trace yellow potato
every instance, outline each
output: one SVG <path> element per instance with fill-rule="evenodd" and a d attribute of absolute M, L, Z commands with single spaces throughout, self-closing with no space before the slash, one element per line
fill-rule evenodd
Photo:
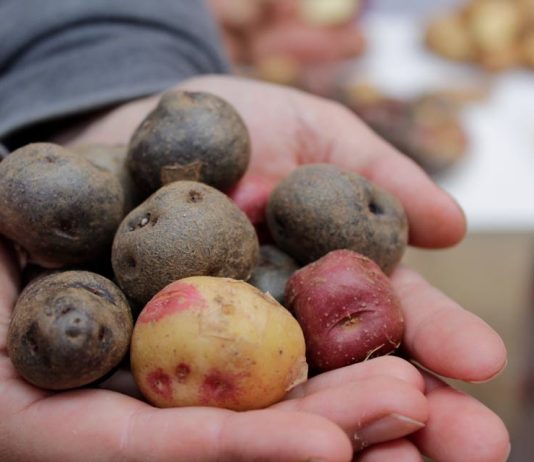
<path fill-rule="evenodd" d="M 511 49 L 517 41 L 522 28 L 522 19 L 520 11 L 516 4 L 507 0 L 478 0 L 468 9 L 467 16 L 470 31 L 477 46 L 481 52 L 493 54 L 495 52 Z"/>
<path fill-rule="evenodd" d="M 481 54 L 479 61 L 486 70 L 491 71 L 504 71 L 515 67 L 520 64 L 521 58 L 519 46 L 512 46 L 509 48 L 505 48 Z"/>
<path fill-rule="evenodd" d="M 441 55 L 447 58 L 461 61 L 465 61 L 474 59 L 476 52 L 475 46 L 467 28 L 467 24 L 462 16 L 454 14 L 435 19 L 428 27 L 426 35 L 426 42 L 429 48 Z"/>
<path fill-rule="evenodd" d="M 260 60 L 256 65 L 257 78 L 282 85 L 297 85 L 300 78 L 301 68 L 297 60 L 289 56 L 277 55 L 268 56 Z"/>
<path fill-rule="evenodd" d="M 311 25 L 322 26 L 333 26 L 349 22 L 357 12 L 360 5 L 360 0 L 300 0 L 300 16 L 305 22 Z"/>
<path fill-rule="evenodd" d="M 532 27 L 534 24 L 534 0 L 516 0 L 516 5 L 517 3 L 521 15 L 524 19 L 524 21 L 528 26 Z"/>
<path fill-rule="evenodd" d="M 204 276 L 186 278 L 168 285 L 150 301 L 141 313 L 134 328 L 131 346 L 131 359 L 132 371 L 137 384 L 148 401 L 159 407 L 196 406 L 214 406 L 237 410 L 246 410 L 262 408 L 281 400 L 288 390 L 306 380 L 308 368 L 305 357 L 305 343 L 301 328 L 289 312 L 271 297 L 242 281 Z"/>
<path fill-rule="evenodd" d="M 521 54 L 522 62 L 530 68 L 534 68 L 534 30 L 526 34 L 521 43 Z"/>

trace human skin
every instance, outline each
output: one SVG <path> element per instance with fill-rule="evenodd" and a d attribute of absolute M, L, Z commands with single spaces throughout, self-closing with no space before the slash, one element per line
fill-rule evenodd
<path fill-rule="evenodd" d="M 158 460 L 232 461 L 247 460 L 298 460 L 351 461 L 354 450 L 365 461 L 381 460 L 420 461 L 422 453 L 438 461 L 466 460 L 478 462 L 504 462 L 509 450 L 509 436 L 500 418 L 472 397 L 454 390 L 428 373 L 422 374 L 410 362 L 394 357 L 379 358 L 320 375 L 291 391 L 285 400 L 265 410 L 241 413 L 203 408 L 158 410 L 132 397 L 109 390 L 84 390 L 52 395 L 29 386 L 17 376 L 6 355 L 5 341 L 10 311 L 17 293 L 17 269 L 6 245 L 1 246 L 0 257 L 0 460 L 10 461 L 79 461 L 81 453 L 88 460 Z M 253 149 L 251 167 L 242 182 L 252 181 L 260 176 L 273 185 L 298 165 L 314 162 L 330 162 L 356 171 L 397 195 L 406 209 L 411 229 L 410 244 L 430 248 L 448 247 L 462 240 L 466 227 L 464 216 L 457 204 L 409 160 L 376 136 L 347 110 L 337 104 L 290 89 L 235 78 L 206 76 L 182 83 L 179 88 L 213 92 L 233 103 L 250 129 Z M 447 377 L 474 382 L 490 380 L 506 366 L 506 349 L 501 339 L 486 323 L 457 305 L 411 270 L 401 265 L 390 277 L 402 305 L 407 330 L 403 339 L 406 355 L 430 371 Z M 134 129 L 157 102 L 157 96 L 122 105 L 55 140 L 67 144 L 97 142 L 114 144 L 127 141 Z"/>
<path fill-rule="evenodd" d="M 354 18 L 347 18 L 346 22 L 326 27 L 307 23 L 301 17 L 299 10 L 299 0 L 209 0 L 208 2 L 214 15 L 220 24 L 223 40 L 228 54 L 235 64 L 259 64 L 273 57 L 281 57 L 289 60 L 299 66 L 330 63 L 353 57 L 362 53 L 365 45 L 362 33 Z"/>

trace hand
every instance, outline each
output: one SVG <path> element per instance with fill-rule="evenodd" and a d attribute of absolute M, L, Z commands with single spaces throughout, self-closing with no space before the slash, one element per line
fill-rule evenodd
<path fill-rule="evenodd" d="M 0 244 L 0 416 L 0 459 L 4 462 L 27 461 L 96 461 L 103 462 L 115 460 L 140 461 L 245 461 L 256 460 L 289 461 L 320 460 L 336 462 L 350 461 L 353 451 L 366 445 L 404 436 L 422 427 L 427 418 L 427 404 L 423 392 L 423 379 L 414 367 L 398 358 L 384 358 L 319 376 L 290 392 L 286 399 L 267 410 L 240 413 L 219 409 L 202 408 L 156 409 L 137 399 L 110 390 L 84 389 L 56 394 L 37 389 L 23 381 L 16 373 L 6 353 L 6 339 L 10 313 L 17 293 L 17 273 L 13 258 L 4 242 Z"/>
<path fill-rule="evenodd" d="M 26 408 L 32 418 L 23 432 L 2 432 L 16 449 L 44 444 L 38 424 L 45 426 L 54 451 L 68 450 L 59 443 L 62 433 L 50 433 L 56 425 L 65 431 L 85 429 L 92 437 L 91 442 L 78 438 L 70 440 L 70 455 L 88 448 L 118 453 L 117 444 L 122 445 L 125 454 L 147 455 L 150 448 L 156 448 L 161 458 L 184 455 L 192 443 L 199 451 L 214 448 L 212 452 L 195 456 L 200 460 L 210 460 L 217 449 L 231 460 L 250 459 L 252 455 L 281 460 L 303 460 L 311 455 L 329 460 L 349 460 L 350 447 L 346 435 L 362 434 L 357 420 L 369 423 L 367 406 L 384 406 L 373 417 L 395 414 L 407 416 L 382 433 L 381 438 L 364 436 L 365 442 L 374 446 L 361 453 L 361 460 L 421 460 L 421 452 L 437 460 L 503 461 L 509 447 L 508 435 L 500 419 L 476 400 L 458 392 L 427 375 L 425 389 L 429 409 L 420 401 L 421 378 L 409 363 L 397 358 L 381 358 L 322 375 L 311 380 L 291 393 L 286 401 L 269 410 L 235 415 L 228 411 L 197 409 L 157 410 L 125 396 L 105 391 L 72 392 L 48 398 L 41 393 L 34 405 L 38 392 L 16 378 L 10 369 L 10 388 L 0 395 L 0 412 Z M 331 162 L 359 172 L 397 195 L 405 205 L 411 228 L 411 244 L 427 247 L 444 247 L 458 242 L 465 234 L 465 220 L 459 207 L 414 164 L 377 137 L 347 110 L 334 103 L 290 89 L 227 77 L 204 77 L 185 82 L 180 88 L 209 91 L 226 98 L 240 111 L 251 132 L 253 149 L 250 171 L 240 185 L 245 186 L 259 176 L 273 185 L 298 165 L 310 162 Z M 427 369 L 441 375 L 468 381 L 485 381 L 498 374 L 505 365 L 506 351 L 498 335 L 482 321 L 459 307 L 409 269 L 401 267 L 391 277 L 402 303 L 406 320 L 405 348 L 410 356 Z M 63 143 L 119 143 L 127 141 L 134 129 L 157 102 L 157 96 L 126 104 L 55 141 Z M 4 340 L 9 307 L 15 292 L 10 280 L 4 291 L 7 302 L 2 312 L 0 338 Z M 365 394 L 364 380 L 378 381 L 395 388 L 390 395 L 382 392 Z M 408 419 L 427 423 L 409 440 L 398 437 L 414 432 L 419 426 Z M 209 431 L 223 433 L 224 446 L 215 444 L 216 437 Z M 72 409 L 75 405 L 84 419 L 76 422 Z M 3 357 L 2 367 L 9 369 L 9 361 Z M 0 426 L 10 422 L 4 415 Z"/>
<path fill-rule="evenodd" d="M 258 64 L 272 57 L 280 57 L 289 59 L 297 64 L 319 63 L 336 61 L 352 57 L 361 53 L 364 46 L 362 34 L 353 23 L 354 18 L 347 18 L 347 22 L 330 27 L 308 24 L 299 16 L 299 0 L 210 0 L 209 4 L 222 27 L 222 31 L 227 50 L 235 63 Z"/>

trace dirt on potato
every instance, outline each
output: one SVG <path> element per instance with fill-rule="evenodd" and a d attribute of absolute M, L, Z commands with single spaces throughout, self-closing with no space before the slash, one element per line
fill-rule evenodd
<path fill-rule="evenodd" d="M 136 183 L 147 196 L 163 185 L 173 181 L 184 180 L 199 181 L 224 191 L 235 185 L 245 172 L 248 166 L 250 157 L 250 137 L 245 124 L 234 108 L 226 101 L 212 94 L 200 92 L 173 91 L 164 94 L 155 110 L 148 115 L 132 136 L 129 146 L 127 165 Z"/>
<path fill-rule="evenodd" d="M 408 240 L 408 225 L 406 216 L 401 204 L 393 195 L 370 182 L 362 176 L 328 164 L 314 164 L 298 168 L 278 185 L 271 194 L 267 209 L 267 221 L 273 238 L 278 246 L 302 264 L 309 263 L 336 249 L 349 249 L 365 255 L 375 261 L 385 273 L 390 273 L 402 257 Z"/>
<path fill-rule="evenodd" d="M 131 310 L 125 297 L 112 282 L 94 273 L 79 271 L 68 271 L 41 277 L 29 284 L 21 294 L 14 309 L 8 332 L 8 354 L 16 369 L 23 378 L 37 387 L 54 390 L 68 389 L 87 385 L 101 378 L 118 365 L 128 351 L 133 325 Z"/>
<path fill-rule="evenodd" d="M 79 156 L 57 145 L 46 143 L 38 143 L 25 146 L 12 153 L 0 163 L 0 232 L 17 243 L 20 248 L 27 254 L 30 261 L 45 267 L 60 267 L 71 264 L 80 264 L 98 260 L 109 254 L 114 234 L 123 217 L 124 209 L 124 194 L 118 180 L 111 174 L 98 168 Z"/>
<path fill-rule="evenodd" d="M 113 244 L 112 255 L 113 269 L 119 285 L 138 308 L 142 308 L 158 291 L 173 281 L 194 275 L 205 275 L 248 280 L 257 260 L 259 245 L 254 228 L 244 213 L 224 194 L 205 184 L 187 181 L 178 181 L 163 187 L 128 215 L 119 227 Z"/>

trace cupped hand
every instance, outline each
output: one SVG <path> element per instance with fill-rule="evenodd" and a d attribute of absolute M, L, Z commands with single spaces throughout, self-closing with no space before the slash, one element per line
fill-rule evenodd
<path fill-rule="evenodd" d="M 17 294 L 17 271 L 7 245 L 3 241 L 0 245 L 0 401 L 0 458 L 3 462 L 34 461 L 158 461 L 248 461 L 252 460 L 293 461 L 317 460 L 346 462 L 351 459 L 353 452 L 369 445 L 408 435 L 423 427 L 427 419 L 427 404 L 424 396 L 422 377 L 413 366 L 397 358 L 381 358 L 359 366 L 354 366 L 320 376 L 291 391 L 284 401 L 264 410 L 239 413 L 226 410 L 205 408 L 156 409 L 142 401 L 114 391 L 98 389 L 86 389 L 57 393 L 47 392 L 31 386 L 18 376 L 7 355 L 6 340 L 10 313 Z"/>
<path fill-rule="evenodd" d="M 403 203 L 409 220 L 411 244 L 431 248 L 451 246 L 461 240 L 466 230 L 465 218 L 457 204 L 428 178 L 418 166 L 375 135 L 348 110 L 335 103 L 291 89 L 236 78 L 212 76 L 193 79 L 180 85 L 181 89 L 213 92 L 230 101 L 242 115 L 251 133 L 253 152 L 249 171 L 238 188 L 254 190 L 255 183 L 261 178 L 263 188 L 271 188 L 298 165 L 317 162 L 330 162 L 358 172 L 395 194 Z M 392 274 L 392 281 L 402 303 L 406 322 L 404 348 L 409 356 L 427 370 L 442 376 L 473 382 L 489 381 L 505 367 L 506 351 L 502 340 L 485 322 L 465 310 L 430 285 L 419 275 L 405 267 L 400 267 Z M 430 418 L 411 440 L 386 437 L 384 444 L 376 444 L 362 453 L 362 460 L 419 460 L 424 453 L 437 461 L 451 461 L 460 460 L 498 462 L 505 460 L 509 447 L 509 436 L 501 420 L 487 408 L 471 397 L 455 390 L 428 374 L 425 379 Z M 151 97 L 121 106 L 80 129 L 63 135 L 58 141 L 64 143 L 125 143 L 136 127 L 157 102 L 158 97 Z M 299 389 L 315 392 L 314 383 L 327 383 L 324 393 L 337 393 L 338 388 L 357 386 L 360 371 L 381 362 L 374 360 L 318 377 Z M 339 428 L 348 429 L 347 424 L 335 419 L 358 412 L 350 405 L 342 406 L 332 398 L 323 408 L 312 407 L 314 412 L 320 409 L 332 415 L 320 414 Z M 301 437 L 300 444 L 329 444 L 341 448 L 332 428 L 327 432 L 325 427 L 324 438 L 309 438 L 302 432 L 281 431 L 288 439 Z M 300 396 L 300 401 L 290 401 L 303 412 L 302 403 L 311 401 Z M 288 402 L 275 406 L 276 412 L 287 411 Z M 258 201 L 258 196 L 250 195 L 250 202 Z M 241 206 L 249 206 L 246 195 Z M 246 413 L 232 419 L 246 419 Z M 340 454 L 333 451 L 326 460 Z M 371 401 L 378 400 L 376 393 Z"/>

